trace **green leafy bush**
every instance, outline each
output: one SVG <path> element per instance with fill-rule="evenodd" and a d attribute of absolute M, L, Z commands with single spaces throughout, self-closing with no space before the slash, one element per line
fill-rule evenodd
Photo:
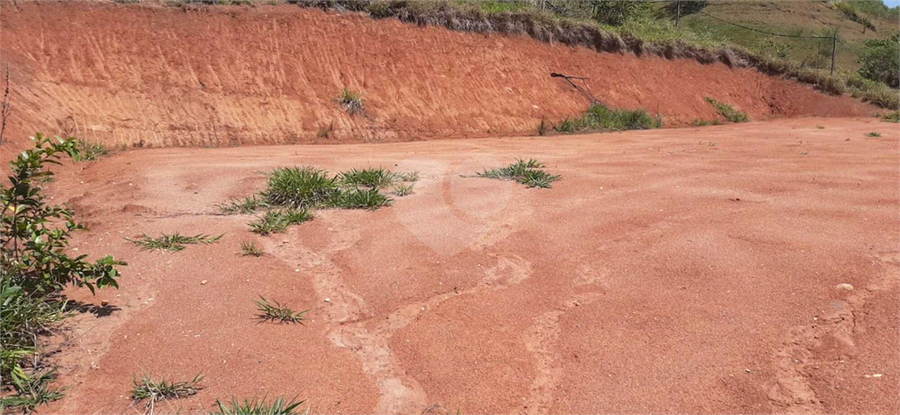
<path fill-rule="evenodd" d="M 860 76 L 873 81 L 882 82 L 893 88 L 900 88 L 900 34 L 894 34 L 891 38 L 866 41 L 865 47 L 858 60 L 862 65 L 859 70 Z"/>
<path fill-rule="evenodd" d="M 52 180 L 54 173 L 46 168 L 50 164 L 60 164 L 61 157 L 78 155 L 79 144 L 75 139 L 50 139 L 38 133 L 33 139 L 34 147 L 21 153 L 10 163 L 11 168 L 7 183 L 3 183 L 0 201 L 2 205 L 2 225 L 0 229 L 0 265 L 2 269 L 0 276 L 0 343 L 2 347 L 2 378 L 12 380 L 4 385 L 12 389 L 17 395 L 2 398 L 2 405 L 22 406 L 24 410 L 60 397 L 60 392 L 45 385 L 54 378 L 50 372 L 41 373 L 34 363 L 40 360 L 38 336 L 45 334 L 57 323 L 67 316 L 62 290 L 67 286 L 87 287 L 92 293 L 98 288 L 117 287 L 119 274 L 117 267 L 126 264 L 109 256 L 88 263 L 85 255 L 71 257 L 66 252 L 72 233 L 83 228 L 75 221 L 73 211 L 64 206 L 48 205 L 42 184 Z"/>
<path fill-rule="evenodd" d="M 593 9 L 593 19 L 598 21 L 598 22 L 614 26 L 618 26 L 622 25 L 629 20 L 645 15 L 650 9 L 650 3 L 642 1 L 595 0 L 591 2 Z"/>

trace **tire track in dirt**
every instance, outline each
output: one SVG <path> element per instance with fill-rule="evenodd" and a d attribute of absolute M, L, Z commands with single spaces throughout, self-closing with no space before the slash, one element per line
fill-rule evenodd
<path fill-rule="evenodd" d="M 382 319 L 367 318 L 365 299 L 349 289 L 342 280 L 341 271 L 330 259 L 333 255 L 354 245 L 360 238 L 360 230 L 341 221 L 330 221 L 328 230 L 332 232 L 332 238 L 328 246 L 317 252 L 298 244 L 267 242 L 266 250 L 285 263 L 311 274 L 318 297 L 328 305 L 319 308 L 325 315 L 326 321 L 331 327 L 328 332 L 328 337 L 336 346 L 349 348 L 357 354 L 367 375 L 372 378 L 381 394 L 375 409 L 375 413 L 418 413 L 428 407 L 427 394 L 417 380 L 408 375 L 389 345 L 390 338 L 397 332 L 412 323 L 422 314 L 457 296 L 476 295 L 489 291 L 503 289 L 519 284 L 532 275 L 530 263 L 518 256 L 510 255 L 499 256 L 495 266 L 486 268 L 481 283 L 469 289 L 443 293 L 423 300 L 403 305 Z M 499 227 L 493 232 L 501 235 L 488 235 L 487 239 L 493 241 L 503 238 L 509 231 L 510 227 Z"/>
<path fill-rule="evenodd" d="M 598 301 L 606 290 L 605 275 L 601 270 L 597 270 L 583 262 L 578 268 L 574 282 L 576 288 L 594 286 L 598 288 L 571 297 L 557 309 L 549 311 L 536 317 L 526 339 L 526 349 L 534 355 L 536 376 L 530 388 L 530 393 L 522 408 L 509 412 L 521 412 L 527 414 L 546 414 L 551 413 L 554 393 L 562 377 L 561 355 L 558 348 L 558 344 L 561 330 L 559 323 L 561 317 L 571 309 Z"/>
<path fill-rule="evenodd" d="M 784 408 L 783 412 L 793 414 L 812 414 L 825 412 L 825 407 L 808 380 L 809 370 L 819 364 L 814 350 L 827 339 L 833 339 L 846 354 L 853 354 L 857 347 L 853 337 L 857 323 L 856 313 L 862 310 L 868 299 L 878 292 L 891 289 L 900 284 L 900 279 L 897 272 L 900 267 L 900 252 L 884 252 L 874 258 L 874 261 L 881 262 L 889 269 L 882 272 L 880 277 L 871 282 L 864 289 L 853 289 L 841 300 L 831 301 L 831 311 L 818 318 L 815 324 L 793 328 L 787 339 L 774 355 L 775 377 L 764 386 L 768 397 L 777 406 Z"/>

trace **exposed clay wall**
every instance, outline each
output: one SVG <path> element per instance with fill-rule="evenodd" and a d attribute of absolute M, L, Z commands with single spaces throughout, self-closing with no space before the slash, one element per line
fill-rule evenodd
<path fill-rule="evenodd" d="M 541 43 L 529 38 L 454 32 L 443 28 L 411 26 L 392 19 L 374 20 L 360 14 L 325 12 L 286 5 L 249 7 L 219 6 L 192 10 L 156 5 L 56 2 L 1 2 L 0 13 L 2 63 L 10 67 L 13 113 L 6 135 L 17 140 L 38 130 L 53 134 L 69 133 L 111 146 L 196 146 L 268 143 L 388 141 L 535 133 L 542 117 L 552 122 L 585 110 L 587 101 L 564 82 L 547 76 L 553 71 L 590 77 L 589 86 L 598 98 L 616 107 L 643 108 L 662 115 L 670 126 L 714 117 L 714 109 L 702 99 L 708 95 L 741 108 L 755 118 L 810 115 L 830 116 L 869 115 L 875 108 L 847 97 L 827 96 L 804 85 L 719 63 L 704 65 L 692 59 L 640 58 L 630 54 L 600 53 L 583 48 Z M 367 114 L 351 116 L 339 107 L 334 98 L 343 86 L 363 91 Z M 330 129 L 327 139 L 319 133 Z"/>

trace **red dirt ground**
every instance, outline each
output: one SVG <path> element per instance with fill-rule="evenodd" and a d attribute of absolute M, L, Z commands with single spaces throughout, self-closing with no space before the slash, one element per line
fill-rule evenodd
<path fill-rule="evenodd" d="M 186 11 L 181 8 L 105 2 L 5 2 L 0 3 L 0 54 L 11 73 L 13 115 L 7 136 L 17 143 L 37 131 L 52 134 L 70 134 L 114 148 L 125 146 L 214 146 L 271 143 L 338 143 L 535 134 L 543 116 L 552 123 L 586 110 L 588 101 L 562 80 L 549 78 L 551 71 L 590 77 L 589 86 L 598 98 L 614 107 L 639 108 L 664 115 L 666 125 L 675 126 L 715 117 L 714 108 L 703 100 L 708 95 L 746 111 L 754 119 L 790 116 L 866 116 L 877 109 L 848 97 L 826 96 L 807 86 L 762 74 L 752 69 L 731 69 L 723 64 L 705 65 L 686 59 L 639 58 L 630 54 L 597 53 L 588 49 L 540 43 L 530 38 L 455 32 L 435 27 L 419 27 L 394 20 L 374 20 L 359 14 L 326 12 L 292 6 L 214 7 Z M 349 116 L 334 100 L 343 86 L 361 90 L 366 100 L 366 115 Z M 319 130 L 334 126 L 328 138 L 317 137 Z"/>
<path fill-rule="evenodd" d="M 92 255 L 111 253 L 127 262 L 119 291 L 106 290 L 93 297 L 79 289 L 70 295 L 96 305 L 105 300 L 117 309 L 107 316 L 78 315 L 68 332 L 69 346 L 56 358 L 62 365 L 60 383 L 69 387 L 66 398 L 40 410 L 44 413 L 141 413 L 128 399 L 132 378 L 144 372 L 181 381 L 205 373 L 204 388 L 196 397 L 162 404 L 156 411 L 194 413 L 211 408 L 216 398 L 289 395 L 307 399 L 314 413 L 419 413 L 436 403 L 445 411 L 472 413 L 900 413 L 900 319 L 900 181 L 897 126 L 872 119 L 809 118 L 712 127 L 573 136 L 460 140 L 331 146 L 273 146 L 215 149 L 161 149 L 130 151 L 97 161 L 64 166 L 52 188 L 57 202 L 70 202 L 90 228 L 72 247 Z M 260 190 L 269 168 L 311 164 L 334 171 L 351 167 L 380 166 L 422 173 L 413 193 L 378 211 L 317 210 L 315 220 L 266 238 L 248 232 L 249 215 L 219 216 L 215 204 Z M 562 178 L 550 189 L 528 189 L 515 183 L 463 176 L 510 161 L 515 157 L 536 157 Z M 178 253 L 143 252 L 122 237 L 171 232 L 225 234 L 217 244 L 190 246 Z M 260 324 L 254 318 L 257 293 L 310 312 L 307 326 Z M 255 240 L 267 253 L 261 258 L 239 256 L 240 241 Z"/>

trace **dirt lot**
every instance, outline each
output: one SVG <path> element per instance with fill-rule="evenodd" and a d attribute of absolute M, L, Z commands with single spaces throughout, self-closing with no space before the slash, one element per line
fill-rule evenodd
<path fill-rule="evenodd" d="M 79 314 L 68 333 L 69 348 L 57 356 L 68 397 L 39 411 L 43 413 L 140 413 L 128 398 L 133 377 L 145 372 L 181 381 L 203 372 L 205 389 L 193 398 L 167 403 L 156 410 L 194 413 L 210 408 L 218 396 L 285 395 L 308 399 L 314 413 L 420 413 L 433 404 L 461 413 L 768 413 L 896 413 L 900 410 L 898 322 L 900 295 L 898 128 L 873 118 L 839 119 L 806 118 L 713 127 L 574 136 L 331 146 L 276 146 L 217 149 L 160 149 L 131 151 L 98 161 L 64 166 L 54 186 L 55 201 L 72 203 L 90 228 L 72 247 L 92 255 L 111 253 L 128 262 L 120 291 L 106 290 L 94 297 L 73 289 L 72 296 L 96 304 L 108 300 L 107 312 Z M 308 164 L 332 170 L 375 165 L 422 173 L 414 193 L 379 211 L 317 211 L 315 220 L 266 238 L 248 232 L 249 216 L 219 216 L 215 204 L 262 189 L 269 168 Z M 534 157 L 547 163 L 549 171 L 563 176 L 551 189 L 528 189 L 515 183 L 461 176 L 512 161 L 514 157 Z M 190 246 L 178 253 L 143 252 L 122 237 L 171 232 L 225 234 L 217 244 Z M 307 326 L 257 323 L 253 301 L 258 293 L 310 312 Z M 240 256 L 240 241 L 255 240 L 268 253 L 260 258 Z"/>

